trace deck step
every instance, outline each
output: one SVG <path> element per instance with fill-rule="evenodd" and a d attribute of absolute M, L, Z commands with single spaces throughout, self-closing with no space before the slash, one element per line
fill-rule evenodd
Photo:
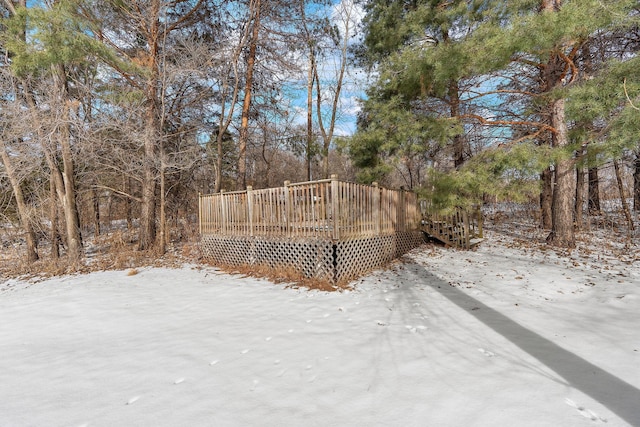
<path fill-rule="evenodd" d="M 478 245 L 484 241 L 484 238 L 481 238 L 477 237 L 479 238 L 474 238 L 470 239 L 469 243 L 472 248 Z"/>
<path fill-rule="evenodd" d="M 479 208 L 472 212 L 457 207 L 452 214 L 440 214 L 437 212 L 429 212 L 428 207 L 428 203 L 426 203 L 427 210 L 423 206 L 421 223 L 423 231 L 432 238 L 440 241 L 446 245 L 464 250 L 473 248 L 483 241 L 482 234 L 482 218 Z"/>

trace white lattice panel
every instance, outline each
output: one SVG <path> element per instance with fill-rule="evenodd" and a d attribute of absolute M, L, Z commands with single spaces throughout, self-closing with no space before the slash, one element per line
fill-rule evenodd
<path fill-rule="evenodd" d="M 202 248 L 204 256 L 215 263 L 233 266 L 249 265 L 254 266 L 264 266 L 274 270 L 283 269 L 290 269 L 296 271 L 304 278 L 316 278 L 333 283 L 334 272 L 332 243 L 328 240 L 291 240 L 248 237 L 216 236 L 210 236 L 204 235 L 202 239 Z"/>
<path fill-rule="evenodd" d="M 292 270 L 305 278 L 315 278 L 333 283 L 343 282 L 353 279 L 366 272 L 383 265 L 423 243 L 423 234 L 417 230 L 412 232 L 399 232 L 387 235 L 333 242 L 327 239 L 291 239 L 255 237 L 242 237 L 211 235 L 202 235 L 202 248 L 204 256 L 216 263 L 234 266 L 248 265 L 253 266 L 266 266 L 273 270 L 286 269 Z"/>
<path fill-rule="evenodd" d="M 398 232 L 391 235 L 341 241 L 336 243 L 336 282 L 341 282 L 351 280 L 371 270 L 381 266 L 402 255 L 412 249 L 424 243 L 424 235 L 420 232 Z"/>

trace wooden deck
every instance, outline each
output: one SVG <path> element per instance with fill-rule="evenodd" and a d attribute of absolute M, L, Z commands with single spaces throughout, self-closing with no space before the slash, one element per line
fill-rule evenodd
<path fill-rule="evenodd" d="M 272 272 L 293 270 L 299 276 L 318 279 L 335 284 L 343 283 L 382 265 L 424 243 L 424 235 L 421 229 L 422 219 L 416 194 L 409 191 L 388 189 L 374 185 L 370 186 L 340 181 L 333 176 L 332 179 L 291 184 L 287 181 L 283 187 L 255 190 L 249 188 L 245 191 L 229 192 L 200 196 L 199 202 L 201 245 L 204 256 L 221 265 L 263 267 Z"/>
<path fill-rule="evenodd" d="M 335 242 L 353 239 L 388 235 L 399 232 L 422 231 L 447 245 L 462 249 L 471 249 L 483 239 L 482 218 L 479 208 L 469 210 L 459 209 L 443 214 L 432 208 L 429 200 L 421 200 L 411 191 L 386 189 L 375 184 L 370 186 L 340 181 L 334 175 L 331 179 L 291 184 L 287 181 L 283 187 L 255 190 L 249 187 L 246 191 L 228 192 L 200 196 L 200 235 L 300 239 L 321 239 Z"/>
<path fill-rule="evenodd" d="M 473 214 L 459 209 L 447 215 L 435 213 L 411 191 L 386 189 L 375 184 L 371 186 L 339 181 L 334 175 L 332 179 L 292 184 L 287 181 L 283 187 L 202 195 L 199 199 L 201 245 L 204 256 L 221 265 L 236 266 L 244 265 L 265 267 L 272 271 L 293 269 L 300 276 L 325 280 L 335 284 L 350 280 L 365 272 L 382 265 L 424 243 L 426 234 L 450 246 L 465 249 L 471 249 L 482 235 L 482 224 L 479 210 Z"/>

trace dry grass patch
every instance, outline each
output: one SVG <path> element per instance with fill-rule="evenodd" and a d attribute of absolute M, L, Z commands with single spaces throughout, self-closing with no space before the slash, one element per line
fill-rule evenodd
<path fill-rule="evenodd" d="M 340 283 L 336 285 L 326 280 L 305 277 L 300 271 L 292 267 L 286 268 L 274 268 L 267 265 L 249 265 L 245 264 L 238 266 L 215 264 L 206 260 L 203 263 L 216 267 L 229 274 L 239 274 L 246 277 L 265 278 L 275 283 L 281 283 L 286 284 L 286 287 L 293 288 L 301 288 L 331 292 L 347 290 L 352 288 L 348 282 Z"/>

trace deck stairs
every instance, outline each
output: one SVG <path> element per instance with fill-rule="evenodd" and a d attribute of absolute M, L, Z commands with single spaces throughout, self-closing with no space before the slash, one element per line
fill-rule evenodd
<path fill-rule="evenodd" d="M 450 212 L 440 213 L 428 208 L 425 204 L 422 204 L 422 223 L 421 227 L 424 232 L 432 238 L 437 240 L 448 246 L 466 250 L 472 249 L 483 241 L 483 224 L 481 212 L 479 208 L 467 209 L 457 208 Z"/>

